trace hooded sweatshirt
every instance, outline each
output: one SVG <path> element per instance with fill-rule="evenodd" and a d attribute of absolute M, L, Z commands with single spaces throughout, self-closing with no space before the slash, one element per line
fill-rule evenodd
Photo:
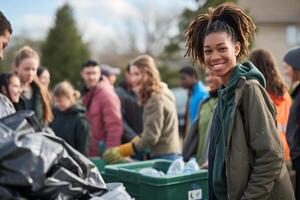
<path fill-rule="evenodd" d="M 88 122 L 85 117 L 85 109 L 76 103 L 75 105 L 68 109 L 64 111 L 55 110 L 55 114 L 54 119 L 50 126 L 53 130 L 57 136 L 65 140 L 67 143 L 80 152 L 85 155 L 87 155 L 88 146 L 89 140 L 89 132 L 90 128 Z"/>
<path fill-rule="evenodd" d="M 234 104 L 235 91 L 238 82 L 241 77 L 245 77 L 247 80 L 251 79 L 255 79 L 265 88 L 265 80 L 261 72 L 250 62 L 244 62 L 246 63 L 236 65 L 232 71 L 230 75 L 229 81 L 227 86 L 223 85 L 218 94 L 218 100 L 216 110 L 218 121 L 213 121 L 213 123 L 220 123 L 220 127 L 216 135 L 216 139 L 213 143 L 213 151 L 215 151 L 215 158 L 213 166 L 213 175 L 212 179 L 213 183 L 213 190 L 218 200 L 227 199 L 227 187 L 225 167 L 225 163 L 229 126 L 232 113 L 232 109 Z"/>

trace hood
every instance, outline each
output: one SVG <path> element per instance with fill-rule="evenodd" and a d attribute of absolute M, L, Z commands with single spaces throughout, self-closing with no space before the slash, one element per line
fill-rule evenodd
<path fill-rule="evenodd" d="M 162 95 L 163 95 L 169 99 L 174 102 L 175 100 L 174 94 L 172 93 L 170 89 L 169 89 L 167 84 L 162 82 L 161 84 L 162 92 L 161 91 Z"/>
<path fill-rule="evenodd" d="M 230 76 L 228 85 L 225 88 L 223 85 L 222 89 L 222 93 L 228 93 L 227 95 L 231 96 L 233 95 L 236 88 L 236 86 L 238 82 L 241 77 L 245 77 L 247 80 L 254 79 L 258 81 L 265 89 L 266 85 L 265 79 L 262 73 L 250 62 L 244 62 L 244 63 L 236 65 L 233 70 Z"/>
<path fill-rule="evenodd" d="M 78 104 L 75 104 L 75 105 L 68 109 L 64 111 L 58 111 L 60 110 L 56 109 L 56 112 L 59 113 L 66 115 L 71 115 L 80 113 L 84 114 L 86 110 L 84 107 Z"/>

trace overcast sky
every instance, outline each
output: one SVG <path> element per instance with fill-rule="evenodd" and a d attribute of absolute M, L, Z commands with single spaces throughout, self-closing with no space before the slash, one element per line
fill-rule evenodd
<path fill-rule="evenodd" d="M 125 20 L 132 22 L 138 21 L 146 13 L 152 12 L 161 15 L 179 15 L 186 7 L 194 9 L 196 6 L 195 0 L 1 0 L 1 10 L 11 22 L 13 26 L 14 34 L 17 35 L 23 34 L 34 39 L 43 39 L 46 35 L 48 30 L 53 24 L 55 17 L 55 11 L 67 1 L 74 9 L 74 14 L 77 24 L 85 42 L 92 44 L 92 48 L 96 49 L 101 47 L 104 42 L 112 39 L 116 39 L 120 38 L 120 34 L 124 25 Z M 172 29 L 172 33 L 175 34 L 177 30 L 176 23 Z M 139 27 L 133 27 L 138 31 L 139 31 Z"/>

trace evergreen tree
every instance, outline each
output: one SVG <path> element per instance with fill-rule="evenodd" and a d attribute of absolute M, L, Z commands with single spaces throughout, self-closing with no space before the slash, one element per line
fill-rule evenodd
<path fill-rule="evenodd" d="M 72 8 L 67 4 L 66 4 L 57 11 L 56 15 L 55 26 L 51 28 L 49 32 L 46 40 L 42 47 L 42 64 L 48 67 L 52 76 L 52 83 L 56 83 L 66 79 L 72 82 L 76 87 L 80 79 L 80 66 L 83 62 L 89 58 L 90 54 L 85 43 L 82 42 L 81 37 L 78 30 L 77 30 L 75 21 L 73 18 Z"/>

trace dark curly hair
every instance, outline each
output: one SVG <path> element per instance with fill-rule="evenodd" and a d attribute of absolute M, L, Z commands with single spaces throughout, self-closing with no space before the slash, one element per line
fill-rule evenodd
<path fill-rule="evenodd" d="M 226 32 L 231 38 L 233 42 L 240 42 L 241 46 L 240 52 L 237 56 L 237 60 L 241 60 L 247 57 L 249 50 L 249 46 L 250 42 L 255 36 L 255 31 L 256 27 L 252 20 L 241 8 L 236 5 L 232 3 L 224 3 L 214 9 L 210 7 L 207 14 L 201 14 L 198 16 L 191 22 L 186 31 L 186 43 L 187 51 L 185 56 L 192 56 L 194 62 L 198 62 L 205 67 L 204 58 L 204 48 L 203 44 L 206 36 L 212 33 L 221 32 Z"/>

